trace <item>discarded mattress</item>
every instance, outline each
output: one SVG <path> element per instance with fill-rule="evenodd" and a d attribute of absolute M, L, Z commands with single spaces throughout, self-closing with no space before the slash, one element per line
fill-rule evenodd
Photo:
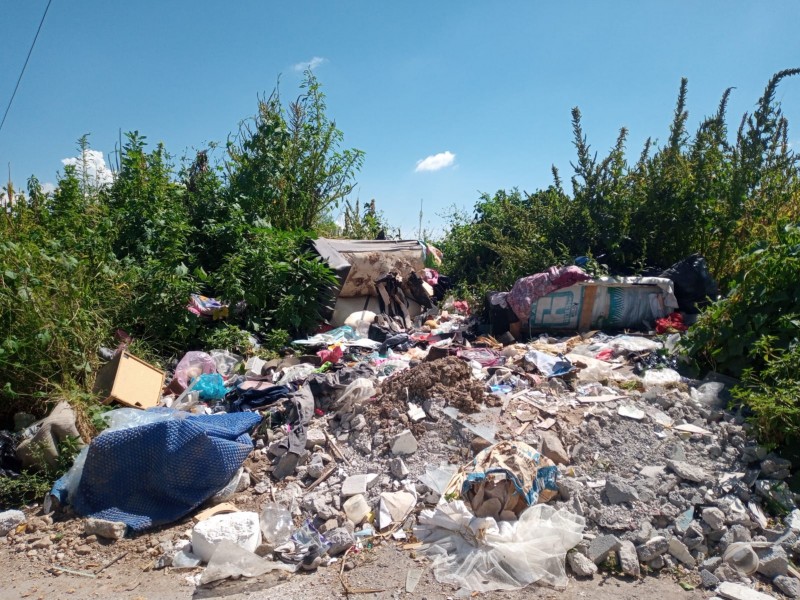
<path fill-rule="evenodd" d="M 405 277 L 410 271 L 421 273 L 425 266 L 426 247 L 417 240 L 357 240 L 318 238 L 313 243 L 315 249 L 336 274 L 342 284 L 338 294 L 339 298 L 347 298 L 377 295 L 374 283 L 383 273 L 396 272 Z M 362 305 L 355 310 L 364 310 Z"/>
<path fill-rule="evenodd" d="M 590 282 L 582 282 L 550 293 L 535 300 L 530 306 L 529 326 L 531 331 L 554 330 L 586 331 L 598 329 L 640 329 L 653 327 L 656 320 L 667 316 L 679 308 L 673 289 L 673 282 L 667 278 L 645 277 L 604 277 Z"/>
<path fill-rule="evenodd" d="M 257 413 L 243 413 L 193 416 L 177 411 L 160 410 L 157 421 L 137 426 L 105 431 L 98 435 L 68 473 L 56 482 L 51 492 L 61 503 L 68 503 L 82 516 L 126 523 L 131 530 L 139 531 L 178 520 L 200 505 L 230 482 L 254 447 L 247 432 L 260 422 L 261 418 Z M 137 411 L 143 417 L 152 411 Z"/>

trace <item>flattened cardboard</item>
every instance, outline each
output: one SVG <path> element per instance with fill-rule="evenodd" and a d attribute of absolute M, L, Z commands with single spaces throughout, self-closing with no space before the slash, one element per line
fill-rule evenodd
<path fill-rule="evenodd" d="M 94 388 L 94 392 L 103 396 L 105 404 L 116 402 L 128 407 L 144 409 L 157 406 L 160 400 L 165 376 L 164 372 L 127 352 L 123 351 L 98 371 Z"/>

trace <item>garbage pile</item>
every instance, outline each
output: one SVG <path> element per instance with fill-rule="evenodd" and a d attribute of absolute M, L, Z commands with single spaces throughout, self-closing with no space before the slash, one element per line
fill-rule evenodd
<path fill-rule="evenodd" d="M 197 586 L 232 577 L 314 571 L 380 544 L 395 543 L 428 557 L 436 580 L 475 591 L 520 589 L 535 582 L 563 589 L 569 576 L 592 577 L 601 569 L 611 569 L 633 578 L 680 568 L 686 585 L 701 586 L 733 599 L 744 588 L 769 585 L 788 597 L 800 597 L 800 575 L 790 562 L 800 554 L 800 509 L 788 485 L 792 464 L 752 442 L 742 416 L 726 411 L 730 381 L 714 374 L 700 381 L 683 377 L 674 351 L 685 321 L 671 315 L 662 335 L 588 332 L 565 336 L 542 335 L 522 344 L 507 338 L 505 344 L 481 331 L 474 311 L 452 299 L 412 317 L 395 308 L 387 312 L 356 311 L 341 326 L 293 343 L 299 350 L 271 360 L 239 357 L 223 350 L 189 353 L 178 363 L 155 408 L 111 410 L 111 427 L 90 441 L 71 470 L 52 490 L 47 508 L 72 511 L 85 518 L 83 536 L 137 543 L 155 526 L 178 522 L 181 530 L 145 548 L 154 568 L 187 571 Z M 0 514 L 0 530 L 13 550 L 69 570 L 79 570 L 88 550 L 67 537 L 46 544 L 39 532 L 56 526 L 67 532 L 71 522 L 12 511 Z M 125 387 L 112 385 L 112 398 L 127 397 Z"/>

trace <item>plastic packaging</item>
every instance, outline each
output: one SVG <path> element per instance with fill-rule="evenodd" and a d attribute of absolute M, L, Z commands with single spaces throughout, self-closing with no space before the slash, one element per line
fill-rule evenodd
<path fill-rule="evenodd" d="M 309 548 L 313 545 L 318 546 L 320 554 L 324 554 L 330 548 L 330 544 L 325 538 L 313 525 L 312 520 L 308 519 L 294 532 L 291 538 L 297 545 L 303 548 Z"/>
<path fill-rule="evenodd" d="M 586 519 L 568 511 L 541 504 L 534 506 L 523 512 L 518 521 L 497 523 L 493 518 L 475 518 L 462 500 L 440 504 L 436 509 L 422 511 L 413 533 L 425 546 L 423 552 L 433 558 L 433 571 L 437 581 L 479 592 L 520 589 L 536 581 L 562 590 L 568 582 L 565 570 L 565 553 L 581 541 Z"/>
<path fill-rule="evenodd" d="M 193 382 L 193 391 L 199 392 L 199 398 L 204 401 L 217 400 L 221 400 L 226 394 L 228 390 L 221 375 L 217 373 L 203 374 L 199 376 L 197 380 Z"/>
<path fill-rule="evenodd" d="M 188 551 L 189 546 L 182 549 L 173 555 L 171 565 L 172 569 L 190 569 L 199 566 L 201 562 L 200 558 Z"/>
<path fill-rule="evenodd" d="M 296 566 L 289 565 L 265 559 L 229 541 L 222 541 L 217 546 L 205 570 L 202 574 L 199 581 L 201 585 L 228 578 L 251 577 L 257 577 L 273 570 L 292 572 L 296 571 Z"/>
<path fill-rule="evenodd" d="M 372 380 L 365 378 L 357 378 L 348 385 L 336 402 L 336 410 L 342 412 L 352 412 L 352 407 L 361 403 L 375 395 L 376 391 Z"/>
<path fill-rule="evenodd" d="M 276 383 L 276 385 L 287 385 L 296 381 L 307 379 L 310 375 L 316 371 L 316 366 L 306 363 L 301 363 L 287 368 L 283 372 L 283 374 Z"/>
<path fill-rule="evenodd" d="M 218 373 L 227 379 L 230 375 L 234 373 L 238 365 L 242 363 L 244 359 L 243 357 L 225 350 L 217 349 L 209 351 L 209 353 L 216 365 L 216 369 Z"/>
<path fill-rule="evenodd" d="M 283 507 L 274 503 L 267 503 L 263 506 L 260 518 L 260 526 L 264 543 L 274 548 L 288 540 L 292 534 L 293 526 L 291 513 Z"/>
<path fill-rule="evenodd" d="M 204 352 L 193 351 L 185 354 L 176 367 L 171 389 L 175 389 L 176 392 L 185 390 L 188 386 L 190 381 L 195 378 L 204 373 L 208 374 L 217 372 L 217 367 L 215 361 L 209 354 Z"/>

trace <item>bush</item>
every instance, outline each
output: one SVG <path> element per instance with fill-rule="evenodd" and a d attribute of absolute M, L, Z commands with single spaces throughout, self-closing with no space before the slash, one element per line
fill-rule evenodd
<path fill-rule="evenodd" d="M 734 397 L 753 410 L 755 423 L 766 441 L 781 443 L 797 438 L 800 431 L 799 379 L 800 367 L 800 285 L 800 225 L 789 224 L 777 229 L 773 240 L 755 244 L 737 260 L 736 268 L 738 273 L 728 296 L 709 306 L 686 336 L 683 343 L 687 354 L 695 359 L 701 368 L 711 369 L 741 378 L 743 383 L 734 390 Z"/>

